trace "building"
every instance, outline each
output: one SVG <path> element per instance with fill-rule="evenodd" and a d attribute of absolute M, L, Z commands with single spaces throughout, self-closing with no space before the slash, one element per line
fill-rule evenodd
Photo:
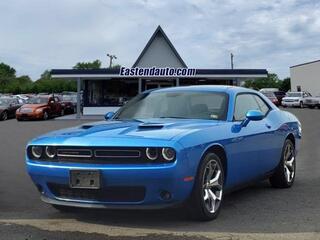
<path fill-rule="evenodd" d="M 139 93 L 143 91 L 155 88 L 192 85 L 241 85 L 242 82 L 248 79 L 254 79 L 267 77 L 267 69 L 200 69 L 188 68 L 186 64 L 177 51 L 161 27 L 159 25 L 131 68 L 111 69 L 78 70 L 70 69 L 54 69 L 51 71 L 52 77 L 61 78 L 69 78 L 77 79 L 78 83 L 78 92 L 83 91 L 83 115 L 89 115 L 104 114 L 109 111 L 115 111 L 127 101 Z M 81 99 L 79 94 L 78 99 Z"/>
<path fill-rule="evenodd" d="M 320 96 L 320 60 L 316 60 L 318 61 L 314 61 L 301 64 L 293 66 L 290 67 L 291 87 L 291 91 L 305 91 L 309 92 L 314 96 Z"/>

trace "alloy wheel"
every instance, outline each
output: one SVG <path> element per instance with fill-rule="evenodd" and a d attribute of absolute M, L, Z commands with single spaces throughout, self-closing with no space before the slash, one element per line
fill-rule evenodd
<path fill-rule="evenodd" d="M 203 177 L 203 196 L 204 204 L 206 208 L 210 213 L 214 213 L 219 209 L 222 198 L 223 189 L 222 182 L 223 181 L 222 176 L 222 172 L 220 164 L 215 160 L 210 160 L 206 165 Z"/>
<path fill-rule="evenodd" d="M 6 111 L 5 110 L 2 114 L 2 120 L 4 120 L 4 121 L 8 119 L 8 115 Z"/>
<path fill-rule="evenodd" d="M 48 119 L 48 114 L 49 113 L 45 112 L 43 114 L 43 119 L 46 120 Z"/>
<path fill-rule="evenodd" d="M 295 173 L 295 157 L 294 148 L 291 144 L 287 144 L 284 153 L 284 166 L 285 176 L 288 183 L 291 183 L 294 177 Z"/>

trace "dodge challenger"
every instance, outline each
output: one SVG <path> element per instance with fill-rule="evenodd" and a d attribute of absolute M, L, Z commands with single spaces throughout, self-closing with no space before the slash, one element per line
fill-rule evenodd
<path fill-rule="evenodd" d="M 269 179 L 271 186 L 278 188 L 288 188 L 292 186 L 296 173 L 296 156 L 301 142 L 301 125 L 298 119 L 290 113 L 279 109 L 266 97 L 257 91 L 239 87 L 227 86 L 188 86 L 153 90 L 140 93 L 115 113 L 110 112 L 106 114 L 105 121 L 84 124 L 80 126 L 48 133 L 29 142 L 26 148 L 26 163 L 28 172 L 39 191 L 43 201 L 62 211 L 80 207 L 95 208 L 146 208 L 151 209 L 178 206 L 186 207 L 192 216 L 200 220 L 210 220 L 216 218 L 221 208 L 225 193 L 255 181 Z"/>

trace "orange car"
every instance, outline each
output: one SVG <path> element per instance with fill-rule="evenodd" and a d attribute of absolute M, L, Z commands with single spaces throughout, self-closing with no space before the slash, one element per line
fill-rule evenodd
<path fill-rule="evenodd" d="M 64 115 L 64 109 L 62 106 L 59 98 L 55 96 L 40 95 L 35 97 L 28 99 L 27 104 L 24 105 L 18 109 L 17 108 L 16 114 L 16 118 L 18 121 L 25 120 L 37 120 L 39 119 L 46 120 L 52 117 L 56 116 L 60 116 Z"/>

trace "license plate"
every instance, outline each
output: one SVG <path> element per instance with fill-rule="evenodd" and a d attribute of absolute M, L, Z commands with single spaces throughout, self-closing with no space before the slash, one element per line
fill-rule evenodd
<path fill-rule="evenodd" d="M 101 183 L 100 172 L 96 170 L 70 170 L 70 179 L 69 184 L 71 188 L 93 189 L 98 189 L 101 187 Z"/>

